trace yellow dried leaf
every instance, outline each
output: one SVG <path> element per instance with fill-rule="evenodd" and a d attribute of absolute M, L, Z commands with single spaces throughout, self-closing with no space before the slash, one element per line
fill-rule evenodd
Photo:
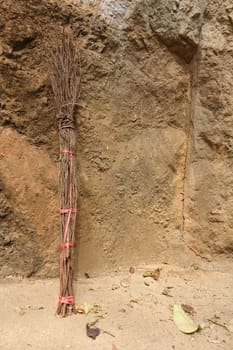
<path fill-rule="evenodd" d="M 84 312 L 86 315 L 90 313 L 94 308 L 94 305 L 92 304 L 84 303 L 83 307 L 84 311 Z"/>
<path fill-rule="evenodd" d="M 76 312 L 80 314 L 84 314 L 85 312 L 83 308 L 78 306 L 76 308 Z"/>
<path fill-rule="evenodd" d="M 196 332 L 199 328 L 199 325 L 192 320 L 185 312 L 179 304 L 174 304 L 173 309 L 173 318 L 174 322 L 178 328 L 180 330 L 184 333 L 189 334 Z"/>
<path fill-rule="evenodd" d="M 92 304 L 85 303 L 81 306 L 77 306 L 76 308 L 76 312 L 80 314 L 86 314 L 86 315 L 90 313 L 94 308 L 94 305 Z"/>

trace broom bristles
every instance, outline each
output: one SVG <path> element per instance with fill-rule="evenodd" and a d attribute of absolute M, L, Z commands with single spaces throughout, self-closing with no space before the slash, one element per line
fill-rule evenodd
<path fill-rule="evenodd" d="M 50 72 L 51 80 L 57 112 L 57 117 L 59 129 L 59 134 L 61 158 L 60 163 L 60 192 L 61 218 L 60 222 L 61 232 L 61 245 L 62 247 L 60 273 L 60 290 L 59 301 L 57 309 L 57 315 L 63 317 L 70 314 L 75 311 L 75 307 L 73 297 L 73 276 L 74 272 L 73 263 L 73 246 L 75 238 L 76 211 L 77 193 L 77 173 L 74 155 L 75 154 L 76 136 L 74 128 L 74 121 L 73 114 L 78 92 L 80 80 L 78 73 L 78 64 L 72 31 L 68 28 L 64 28 L 60 40 L 57 44 L 51 51 Z"/>
<path fill-rule="evenodd" d="M 51 49 L 51 72 L 50 77 L 54 95 L 55 102 L 57 110 L 57 116 L 59 120 L 63 115 L 73 121 L 73 117 L 74 107 L 75 106 L 79 89 L 80 79 L 78 72 L 78 62 L 76 50 L 74 45 L 74 41 L 73 34 L 70 28 L 66 27 L 67 28 L 63 28 L 61 39 L 53 49 Z"/>

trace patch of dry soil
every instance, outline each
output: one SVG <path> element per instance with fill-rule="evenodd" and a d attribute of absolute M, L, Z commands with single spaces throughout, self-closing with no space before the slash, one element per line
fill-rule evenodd
<path fill-rule="evenodd" d="M 231 350 L 233 338 L 233 318 L 232 293 L 233 285 L 232 266 L 225 264 L 218 265 L 218 269 L 211 263 L 195 268 L 188 266 L 182 268 L 177 266 L 161 265 L 161 273 L 158 281 L 151 279 L 146 279 L 149 285 L 145 285 L 145 280 L 142 276 L 143 272 L 159 266 L 139 266 L 133 274 L 125 271 L 118 271 L 112 274 L 80 279 L 77 284 L 76 296 L 78 305 L 86 303 L 99 305 L 96 313 L 91 312 L 87 315 L 78 314 L 64 319 L 58 319 L 54 315 L 58 285 L 58 280 L 3 280 L 0 286 L 0 297 L 2 301 L 0 317 L 0 348 L 6 350 L 44 349 L 55 350 L 71 349 L 122 350 L 150 350 L 154 349 L 167 350 L 172 349 Z M 173 323 L 171 308 L 174 303 L 184 303 L 192 306 L 196 312 L 193 317 L 201 325 L 201 330 L 193 335 L 186 335 L 180 332 Z M 86 323 L 94 320 L 99 317 L 97 325 L 101 330 L 101 334 L 94 341 L 86 336 Z M 163 295 L 164 291 L 167 287 L 171 296 Z M 228 326 L 228 330 L 219 324 Z"/>

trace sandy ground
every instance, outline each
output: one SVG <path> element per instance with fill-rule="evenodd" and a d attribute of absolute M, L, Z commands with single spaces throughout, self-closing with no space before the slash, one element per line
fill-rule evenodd
<path fill-rule="evenodd" d="M 196 269 L 192 267 L 181 268 L 176 266 L 160 265 L 161 271 L 158 281 L 142 277 L 143 272 L 159 266 L 139 266 L 134 273 L 119 271 L 107 275 L 80 279 L 76 286 L 76 297 L 78 305 L 86 304 L 99 304 L 96 308 L 87 315 L 79 314 L 63 319 L 59 319 L 54 316 L 58 286 L 58 280 L 21 280 L 9 279 L 1 281 L 0 288 L 1 311 L 0 316 L 0 349 L 5 350 L 45 349 L 54 350 L 70 349 L 123 350 L 143 350 L 196 349 L 200 350 L 215 349 L 233 350 L 233 283 L 232 264 L 226 265 L 220 269 L 208 264 Z M 193 317 L 201 325 L 201 330 L 195 334 L 187 335 L 180 332 L 173 323 L 171 308 L 174 303 L 184 303 L 192 306 L 196 312 Z M 101 330 L 100 335 L 94 340 L 86 336 L 86 324 L 93 321 L 99 318 L 97 325 Z M 170 296 L 163 294 L 165 287 L 167 292 Z"/>

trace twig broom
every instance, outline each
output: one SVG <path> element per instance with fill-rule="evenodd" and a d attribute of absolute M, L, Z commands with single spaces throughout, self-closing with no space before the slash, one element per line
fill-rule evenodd
<path fill-rule="evenodd" d="M 57 118 L 59 130 L 60 152 L 60 181 L 59 185 L 60 197 L 60 218 L 61 240 L 60 286 L 60 291 L 56 315 L 62 318 L 75 312 L 75 304 L 73 288 L 73 278 L 74 270 L 73 251 L 75 236 L 77 193 L 77 174 L 75 153 L 76 147 L 76 140 L 75 125 L 73 115 L 80 83 L 78 72 L 78 62 L 74 45 L 74 41 L 71 29 L 67 27 L 63 29 L 61 38 L 57 41 L 57 46 L 51 50 L 50 74 L 52 87 L 54 94 L 57 112 Z"/>

